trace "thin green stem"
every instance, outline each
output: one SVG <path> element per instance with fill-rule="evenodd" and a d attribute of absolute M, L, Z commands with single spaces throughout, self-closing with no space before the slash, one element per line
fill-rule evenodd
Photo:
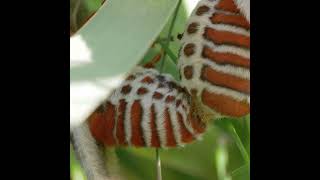
<path fill-rule="evenodd" d="M 249 164 L 246 164 L 238 168 L 233 171 L 232 170 L 231 176 L 236 176 L 237 174 L 242 172 L 248 169 L 249 171 L 249 166 L 248 168 Z"/>
<path fill-rule="evenodd" d="M 173 37 L 171 35 L 170 39 L 164 38 L 158 38 L 156 41 L 156 43 L 165 42 L 169 41 L 173 41 Z"/>
<path fill-rule="evenodd" d="M 246 150 L 241 140 L 232 124 L 230 126 L 230 131 L 236 143 L 236 144 L 238 147 L 246 163 L 250 163 L 250 159 Z"/>
<path fill-rule="evenodd" d="M 163 42 L 160 41 L 158 42 L 165 51 L 166 53 L 167 51 L 167 54 L 173 62 L 175 64 L 177 64 L 177 56 L 172 52 L 170 48 L 166 46 Z"/>
<path fill-rule="evenodd" d="M 175 22 L 175 21 L 177 17 L 178 11 L 181 4 L 182 0 L 179 0 L 174 12 L 173 17 L 173 18 L 169 27 L 168 36 L 167 34 L 167 39 L 170 39 L 172 32 Z M 162 73 L 164 65 L 164 61 L 167 54 L 167 51 L 165 50 L 162 57 L 161 62 L 160 69 L 160 73 Z M 167 41 L 164 46 L 164 47 L 168 47 L 169 45 L 169 41 Z"/>

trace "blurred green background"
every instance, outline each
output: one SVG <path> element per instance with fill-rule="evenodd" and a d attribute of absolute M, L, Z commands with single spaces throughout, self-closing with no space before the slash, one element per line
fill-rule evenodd
<path fill-rule="evenodd" d="M 215 121 L 210 124 L 204 136 L 202 141 L 195 142 L 183 148 L 164 150 L 160 150 L 162 165 L 162 176 L 164 180 L 176 180 L 180 179 L 189 180 L 246 180 L 250 179 L 250 122 L 250 116 L 239 119 L 220 119 Z M 121 175 L 123 179 L 134 180 L 145 180 L 156 179 L 155 162 L 155 150 L 147 148 L 115 148 L 114 151 L 118 160 Z M 180 45 L 176 37 L 179 33 L 183 33 L 184 27 L 190 12 L 188 3 L 194 4 L 198 0 L 184 0 L 179 7 L 173 29 L 171 33 L 173 39 L 168 47 L 160 40 L 167 37 L 171 21 L 174 15 L 172 15 L 166 26 L 159 35 L 158 41 L 156 41 L 154 46 L 150 48 L 140 63 L 145 63 L 151 60 L 154 56 L 160 52 L 160 49 L 165 49 L 168 54 L 172 54 L 176 57 L 172 57 L 167 56 L 164 60 L 163 72 L 172 74 L 179 81 L 178 71 L 175 64 Z M 70 0 L 70 32 L 74 34 L 84 23 L 102 4 L 102 0 Z M 72 180 L 86 180 L 85 176 L 73 153 L 72 147 L 70 145 L 70 171 Z M 156 68 L 160 68 L 160 63 L 158 63 Z M 148 28 L 147 23 L 146 26 L 140 28 Z M 157 2 L 162 0 L 153 0 Z"/>

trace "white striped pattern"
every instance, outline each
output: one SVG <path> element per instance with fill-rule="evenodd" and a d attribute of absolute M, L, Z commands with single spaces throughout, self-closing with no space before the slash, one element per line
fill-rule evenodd
<path fill-rule="evenodd" d="M 105 103 L 109 102 L 114 106 L 116 115 L 115 117 L 113 129 L 107 129 L 103 131 L 111 131 L 110 135 L 115 141 L 114 145 L 103 142 L 107 145 L 112 146 L 121 144 L 121 139 L 117 138 L 118 115 L 120 111 L 120 100 L 124 99 L 127 104 L 125 112 L 124 126 L 125 140 L 125 146 L 151 147 L 155 147 L 155 145 L 152 141 L 152 135 L 156 135 L 152 132 L 151 121 L 151 106 L 154 105 L 155 114 L 156 134 L 159 138 L 160 147 L 165 148 L 180 146 L 183 146 L 191 141 L 186 142 L 181 131 L 182 130 L 188 131 L 194 140 L 200 138 L 202 133 L 196 132 L 190 122 L 192 121 L 189 117 L 189 113 L 191 112 L 191 108 L 188 102 L 190 98 L 189 94 L 181 88 L 179 86 L 170 75 L 166 74 L 161 75 L 164 79 L 159 78 L 160 74 L 156 70 L 141 68 L 143 67 L 136 67 L 130 75 L 134 76 L 136 78 L 129 80 L 125 80 L 111 95 L 106 101 Z M 141 105 L 142 115 L 140 121 L 139 127 L 133 127 L 131 114 L 133 103 L 137 100 L 139 100 Z M 168 129 L 165 125 L 165 121 L 166 108 L 169 113 L 169 118 L 172 130 Z M 92 133 L 98 141 L 103 141 L 105 140 L 97 135 L 97 129 L 91 129 Z M 121 89 L 127 85 L 131 85 L 131 90 L 127 93 L 123 93 Z M 137 94 L 138 89 L 142 87 L 149 91 L 145 94 Z M 159 99 L 152 98 L 157 91 L 163 95 L 163 98 Z M 151 78 L 153 82 L 149 84 L 140 82 L 147 77 Z M 142 137 L 138 137 L 133 134 L 133 130 L 142 131 Z M 177 112 L 182 115 L 182 122 L 184 127 L 181 126 L 178 121 Z M 176 99 L 172 102 L 166 102 L 167 96 L 172 96 Z M 131 138 L 142 138 L 144 142 L 140 144 Z M 111 120 L 100 112 L 96 113 L 106 120 Z M 173 141 L 168 142 L 168 137 L 172 132 Z M 177 108 L 176 104 L 179 99 L 181 103 Z M 104 106 L 104 111 L 107 111 L 108 106 Z M 164 87 L 159 87 L 160 83 L 164 85 Z M 181 107 L 185 105 L 185 109 Z M 94 121 L 93 117 L 90 121 Z M 170 84 L 176 84 L 173 86 Z"/>
<path fill-rule="evenodd" d="M 250 62 L 250 48 L 246 48 L 239 46 L 232 45 L 224 43 L 222 44 L 216 44 L 212 41 L 204 38 L 205 28 L 210 28 L 219 31 L 228 32 L 250 38 L 250 29 L 246 29 L 240 26 L 231 25 L 223 22 L 218 24 L 213 24 L 210 19 L 212 15 L 218 13 L 224 15 L 242 16 L 240 14 L 215 8 L 215 6 L 224 1 L 223 3 L 229 2 L 230 4 L 231 0 L 201 0 L 193 11 L 187 23 L 185 31 L 181 40 L 182 46 L 179 54 L 178 65 L 182 79 L 181 82 L 182 86 L 187 88 L 190 93 L 193 89 L 197 90 L 197 95 L 200 100 L 204 90 L 220 95 L 223 95 L 231 98 L 239 102 L 245 102 L 250 104 L 250 95 L 233 89 L 227 88 L 224 86 L 216 85 L 206 81 L 201 78 L 202 73 L 202 69 L 205 65 L 219 73 L 229 75 L 250 81 L 250 68 L 246 68 L 231 64 L 219 64 L 203 56 L 202 52 L 204 47 L 207 47 L 217 53 L 226 53 L 240 56 L 249 60 Z M 239 5 L 240 12 L 245 14 L 246 19 L 250 24 L 250 11 L 244 8 L 250 8 L 250 0 L 233 0 L 235 5 Z M 193 66 L 192 77 L 190 78 L 186 78 L 184 72 L 187 66 Z M 185 54 L 184 49 L 190 43 L 194 45 L 193 52 L 188 55 Z M 188 27 L 196 22 L 198 25 L 195 32 L 188 33 Z M 202 14 L 198 14 L 199 8 L 204 6 L 209 7 L 208 11 L 204 10 Z M 224 115 L 228 116 L 230 115 L 218 113 L 215 109 L 211 108 L 214 113 L 218 116 Z"/>

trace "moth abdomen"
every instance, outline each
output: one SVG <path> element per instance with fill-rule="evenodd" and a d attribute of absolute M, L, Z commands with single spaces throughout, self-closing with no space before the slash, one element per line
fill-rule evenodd
<path fill-rule="evenodd" d="M 146 69 L 138 66 L 126 79 L 107 99 L 103 106 L 102 106 L 89 117 L 89 123 L 92 134 L 99 142 L 102 142 L 108 146 L 125 146 L 166 148 L 182 146 L 195 140 L 201 136 L 205 129 L 205 126 L 198 124 L 202 121 L 193 117 L 192 112 L 191 99 L 189 94 L 168 74 L 161 74 L 157 71 L 153 69 Z"/>

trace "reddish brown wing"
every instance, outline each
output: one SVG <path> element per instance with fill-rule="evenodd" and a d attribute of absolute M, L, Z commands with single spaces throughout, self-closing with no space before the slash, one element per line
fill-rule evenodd
<path fill-rule="evenodd" d="M 250 23 L 241 13 L 234 0 L 220 0 L 216 1 L 202 0 L 197 6 L 189 19 L 185 32 L 181 41 L 183 44 L 179 59 L 179 66 L 182 79 L 182 86 L 185 86 L 189 92 L 196 90 L 198 96 L 202 103 L 211 109 L 216 113 L 225 116 L 240 117 L 250 113 Z"/>

